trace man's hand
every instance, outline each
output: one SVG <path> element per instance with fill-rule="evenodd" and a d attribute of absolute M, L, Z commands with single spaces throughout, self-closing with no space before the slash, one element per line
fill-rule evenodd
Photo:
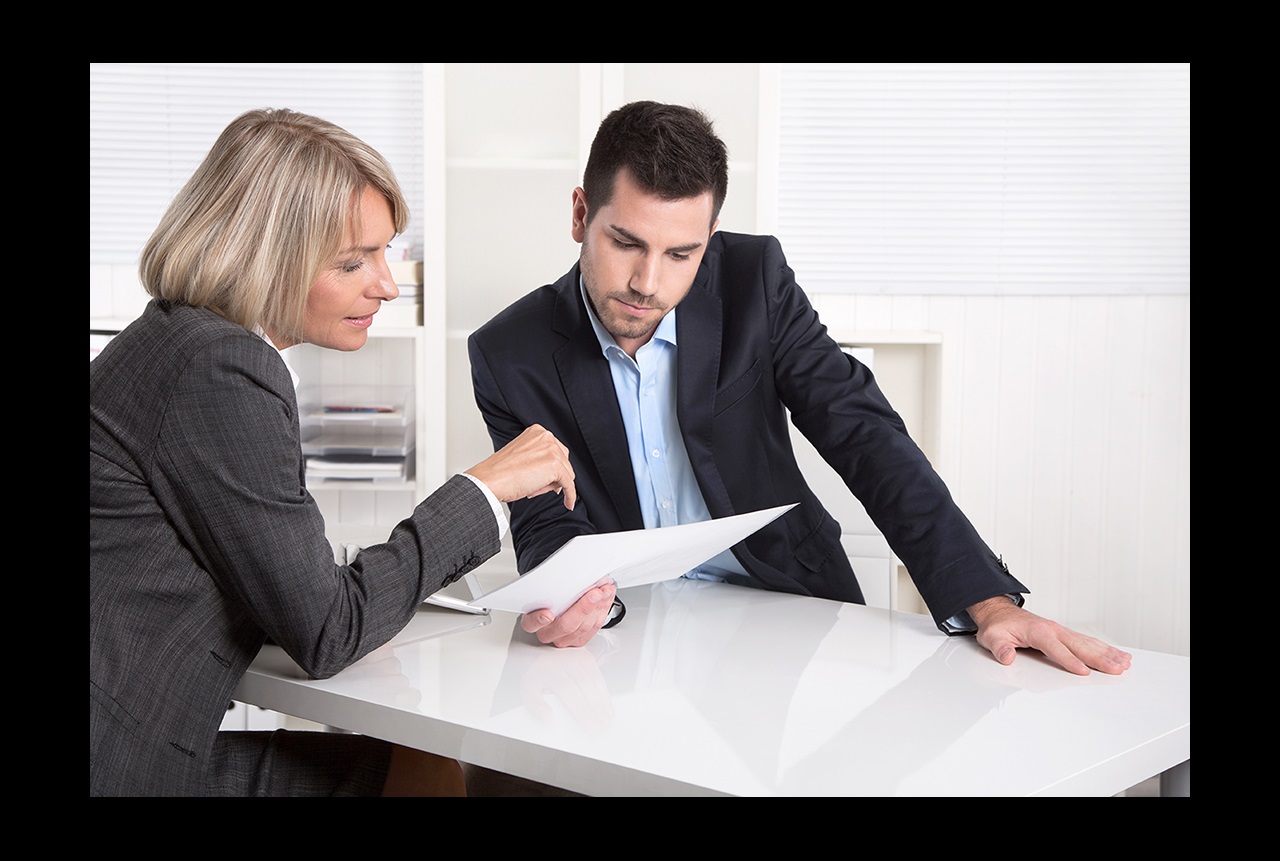
<path fill-rule="evenodd" d="M 552 433 L 538 425 L 532 425 L 496 453 L 466 472 L 481 481 L 502 503 L 535 496 L 550 491 L 562 493 L 565 507 L 571 511 L 576 503 L 575 475 L 569 461 L 569 450 L 559 442 Z"/>
<path fill-rule="evenodd" d="M 558 617 L 553 617 L 549 610 L 539 610 L 522 615 L 520 625 L 526 632 L 535 634 L 540 642 L 552 644 L 561 648 L 585 645 L 607 621 L 616 593 L 616 584 L 606 579 L 600 581 Z"/>
<path fill-rule="evenodd" d="M 1130 668 L 1132 656 L 1097 639 L 1080 634 L 1057 623 L 1031 613 L 1017 606 L 1005 596 L 998 596 L 978 603 L 967 609 L 978 628 L 977 641 L 994 655 L 999 664 L 1008 665 L 1013 662 L 1018 648 L 1034 648 L 1070 672 L 1079 675 L 1088 675 L 1091 669 L 1110 674 L 1119 674 Z"/>

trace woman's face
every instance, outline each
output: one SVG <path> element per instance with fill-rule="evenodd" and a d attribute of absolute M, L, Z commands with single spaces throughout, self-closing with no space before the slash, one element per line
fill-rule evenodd
<path fill-rule="evenodd" d="M 362 229 L 356 236 L 348 226 L 341 252 L 333 263 L 320 275 L 308 293 L 304 325 L 304 341 L 322 347 L 346 351 L 355 351 L 365 345 L 368 330 L 381 303 L 398 297 L 398 289 L 386 261 L 386 249 L 395 234 L 391 208 L 385 197 L 377 189 L 367 188 L 361 198 L 359 214 Z"/>

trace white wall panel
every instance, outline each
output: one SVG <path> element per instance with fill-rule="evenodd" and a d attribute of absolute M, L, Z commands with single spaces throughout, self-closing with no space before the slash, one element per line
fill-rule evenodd
<path fill-rule="evenodd" d="M 1035 590 L 1035 608 L 1049 618 L 1062 618 L 1066 612 L 1070 579 L 1064 562 L 1069 538 L 1070 499 L 1063 489 L 1069 486 L 1071 438 L 1071 400 L 1072 362 L 1063 359 L 1070 356 L 1071 329 L 1068 323 L 1072 299 L 1042 298 L 1035 301 L 1036 312 L 1031 334 L 1036 348 L 1033 387 L 1033 415 L 1029 430 L 1032 452 L 1030 469 L 1034 491 L 1028 514 L 1031 536 L 1025 561 L 1026 583 Z"/>
<path fill-rule="evenodd" d="M 889 327 L 933 330 L 942 336 L 940 443 L 935 464 L 975 526 L 1032 591 L 1028 606 L 1044 615 L 1125 646 L 1190 654 L 1189 472 L 1189 297 L 891 297 L 841 296 L 822 294 L 813 297 L 827 327 L 834 329 Z"/>
<path fill-rule="evenodd" d="M 1009 559 L 1028 560 L 1035 537 L 1030 516 L 1034 494 L 1032 465 L 1035 459 L 1035 440 L 1033 431 L 1036 385 L 1035 299 L 1027 298 L 995 299 L 1002 309 L 999 318 L 1000 331 L 997 337 L 999 370 L 996 380 L 998 396 L 997 423 L 988 456 L 993 459 L 993 486 L 996 490 L 993 508 L 995 531 L 990 537 L 997 552 Z M 1025 575 L 1024 583 L 1034 591 L 1037 572 L 1024 563 L 1019 568 L 1019 576 Z"/>
<path fill-rule="evenodd" d="M 1144 312 L 1148 330 L 1144 359 L 1145 379 L 1152 382 L 1174 374 L 1168 385 L 1150 385 L 1143 391 L 1146 410 L 1143 457 L 1146 494 L 1139 524 L 1142 560 L 1142 641 L 1158 643 L 1161 650 L 1189 653 L 1189 335 L 1189 316 L 1183 313 L 1183 303 L 1167 297 L 1151 297 Z M 1180 606 L 1185 597 L 1186 608 Z"/>
<path fill-rule="evenodd" d="M 1106 526 L 1101 547 L 1107 578 L 1101 624 L 1123 642 L 1137 642 L 1141 635 L 1141 612 L 1133 612 L 1142 607 L 1140 512 L 1146 496 L 1142 451 L 1147 436 L 1140 394 L 1145 388 L 1142 359 L 1146 335 L 1144 298 L 1134 297 L 1107 302 L 1106 353 L 1105 377 L 1100 382 L 1105 386 L 1106 408 L 1104 478 L 1102 509 Z"/>

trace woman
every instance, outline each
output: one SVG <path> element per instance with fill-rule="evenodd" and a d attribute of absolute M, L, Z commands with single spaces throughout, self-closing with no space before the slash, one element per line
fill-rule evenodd
<path fill-rule="evenodd" d="M 303 341 L 338 350 L 360 349 L 380 303 L 398 295 L 383 255 L 387 244 L 408 222 L 407 207 L 391 170 L 379 153 L 330 122 L 282 109 L 246 113 L 231 123 L 171 205 L 143 252 L 139 274 L 153 301 L 90 365 L 91 794 L 370 794 L 399 791 L 461 791 L 458 764 L 359 736 L 319 733 L 219 733 L 219 725 L 238 682 L 268 636 L 317 679 L 338 672 L 399 633 L 424 598 L 495 554 L 505 525 L 498 502 L 556 490 L 572 508 L 575 492 L 567 452 L 547 431 L 535 427 L 463 476 L 456 476 L 421 503 L 384 544 L 365 549 L 352 566 L 335 565 L 321 515 L 305 488 L 294 385 L 279 350 Z"/>

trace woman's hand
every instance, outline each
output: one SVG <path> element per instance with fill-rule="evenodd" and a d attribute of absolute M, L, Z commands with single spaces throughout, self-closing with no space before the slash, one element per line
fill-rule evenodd
<path fill-rule="evenodd" d="M 571 511 L 576 503 L 576 489 L 574 483 L 574 472 L 569 461 L 569 451 L 547 429 L 534 424 L 497 452 L 465 472 L 484 483 L 502 503 L 535 496 L 551 491 L 562 493 L 565 507 Z"/>

